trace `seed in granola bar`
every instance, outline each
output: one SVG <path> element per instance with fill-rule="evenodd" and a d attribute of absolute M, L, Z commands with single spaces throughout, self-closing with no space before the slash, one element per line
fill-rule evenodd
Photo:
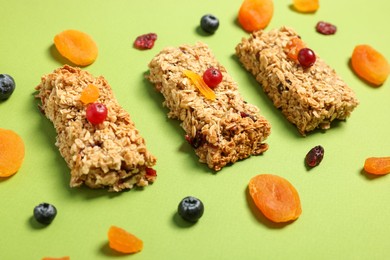
<path fill-rule="evenodd" d="M 383 84 L 386 80 L 390 73 L 390 65 L 385 57 L 380 53 L 369 45 L 359 45 L 354 48 L 351 59 L 351 64 L 354 71 L 358 76 L 370 83 L 374 86 L 379 86 Z"/>
<path fill-rule="evenodd" d="M 145 34 L 138 36 L 134 42 L 134 47 L 141 50 L 150 49 L 152 49 L 156 40 L 157 40 L 157 34 L 153 33 L 147 33 L 149 34 Z"/>
<path fill-rule="evenodd" d="M 330 23 L 322 21 L 321 21 L 317 23 L 316 27 L 316 31 L 322 34 L 327 35 L 331 35 L 336 33 L 337 29 L 338 28 L 334 25 Z"/>
<path fill-rule="evenodd" d="M 209 68 L 204 72 L 203 77 L 204 82 L 212 89 L 216 88 L 218 85 L 222 80 L 222 74 L 220 70 L 216 68 L 212 67 L 210 68 Z"/>
<path fill-rule="evenodd" d="M 98 99 L 100 94 L 99 90 L 95 85 L 91 84 L 88 85 L 88 86 L 84 88 L 82 92 L 79 100 L 85 104 L 93 103 L 94 102 Z"/>
<path fill-rule="evenodd" d="M 319 8 L 319 0 L 293 0 L 293 7 L 294 7 L 296 11 L 304 13 L 311 13 L 316 12 Z"/>
<path fill-rule="evenodd" d="M 51 223 L 53 221 L 57 214 L 57 210 L 55 206 L 49 203 L 41 203 L 35 207 L 33 211 L 34 218 L 40 223 L 43 224 L 47 225 Z"/>
<path fill-rule="evenodd" d="M 305 158 L 306 165 L 310 167 L 314 167 L 320 164 L 324 156 L 324 148 L 320 145 L 313 147 L 307 154 Z"/>
<path fill-rule="evenodd" d="M 308 48 L 302 48 L 298 53 L 298 60 L 301 66 L 305 68 L 311 67 L 315 63 L 316 59 L 316 55 L 315 55 L 314 51 Z"/>
<path fill-rule="evenodd" d="M 219 22 L 218 18 L 211 14 L 208 14 L 201 17 L 200 26 L 202 30 L 208 33 L 212 34 L 217 30 L 219 26 Z"/>
<path fill-rule="evenodd" d="M 0 100 L 5 100 L 9 98 L 14 91 L 15 89 L 15 82 L 13 78 L 10 75 L 6 74 L 0 74 Z"/>
<path fill-rule="evenodd" d="M 199 199 L 195 197 L 191 196 L 188 196 L 181 200 L 181 201 L 178 206 L 178 214 L 185 220 L 191 222 L 195 222 L 199 220 L 202 216 L 204 212 L 204 207 L 203 202 Z"/>
<path fill-rule="evenodd" d="M 87 106 L 86 115 L 87 119 L 91 124 L 96 125 L 100 124 L 100 123 L 104 122 L 107 117 L 108 112 L 106 107 L 104 104 L 98 103 L 92 103 Z"/>

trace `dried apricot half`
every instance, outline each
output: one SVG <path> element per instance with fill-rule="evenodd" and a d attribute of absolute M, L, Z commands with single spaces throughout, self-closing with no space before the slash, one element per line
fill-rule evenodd
<path fill-rule="evenodd" d="M 55 46 L 60 54 L 67 59 L 76 65 L 81 66 L 86 66 L 92 64 L 96 59 L 98 55 L 98 48 L 94 40 L 87 34 L 83 32 L 76 30 L 66 30 L 54 36 L 54 42 Z"/>
<path fill-rule="evenodd" d="M 263 29 L 269 24 L 273 16 L 274 8 L 273 0 L 244 0 L 239 10 L 238 17 L 238 21 L 244 30 L 251 32 Z"/>
<path fill-rule="evenodd" d="M 368 174 L 380 175 L 389 174 L 390 172 L 390 157 L 370 157 L 365 160 L 364 167 L 365 172 L 370 173 Z"/>
<path fill-rule="evenodd" d="M 293 0 L 293 7 L 294 7 L 296 11 L 303 13 L 311 13 L 316 12 L 319 8 L 319 0 Z"/>
<path fill-rule="evenodd" d="M 116 251 L 127 254 L 136 253 L 142 250 L 143 248 L 143 241 L 132 234 L 121 228 L 116 226 L 111 226 L 109 229 L 108 233 L 108 237 L 109 243 L 110 248 Z"/>
<path fill-rule="evenodd" d="M 82 90 L 80 97 L 80 101 L 85 104 L 89 104 L 95 102 L 99 97 L 100 93 L 99 88 L 92 84 L 90 84 Z"/>
<path fill-rule="evenodd" d="M 382 85 L 386 80 L 390 72 L 390 66 L 388 62 L 384 56 L 376 50 L 369 45 L 362 44 L 364 45 L 359 45 L 354 48 L 351 59 L 351 63 L 352 67 L 356 74 L 373 85 L 378 86 Z"/>
<path fill-rule="evenodd" d="M 0 177 L 8 177 L 14 174 L 18 171 L 21 166 L 24 159 L 25 152 L 25 148 L 24 143 L 21 137 L 14 131 L 0 128 Z"/>
<path fill-rule="evenodd" d="M 263 213 L 265 217 L 274 222 L 278 223 L 291 221 L 297 219 L 302 213 L 300 198 L 298 192 L 292 184 L 284 178 L 273 174 L 261 174 L 252 178 L 249 183 L 249 193 L 258 209 Z"/>

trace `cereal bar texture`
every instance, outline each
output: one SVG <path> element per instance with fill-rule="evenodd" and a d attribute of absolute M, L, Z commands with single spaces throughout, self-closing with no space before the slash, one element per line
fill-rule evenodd
<path fill-rule="evenodd" d="M 238 87 L 226 70 L 216 59 L 207 45 L 203 43 L 198 43 L 193 46 L 183 45 L 178 48 L 170 47 L 163 49 L 159 54 L 155 56 L 149 64 L 150 73 L 147 77 L 163 95 L 165 99 L 163 103 L 170 111 L 167 117 L 181 120 L 181 127 L 185 130 L 187 140 L 191 143 L 199 157 L 199 161 L 206 164 L 211 168 L 217 171 L 227 165 L 250 156 L 260 154 L 268 149 L 268 145 L 264 142 L 270 133 L 270 124 L 264 117 L 260 115 L 257 107 L 244 101 L 238 91 Z M 218 68 L 223 73 L 223 81 L 214 89 L 216 100 L 207 99 L 183 73 L 187 69 L 201 76 L 208 67 Z"/>
<path fill-rule="evenodd" d="M 140 135 L 129 115 L 118 103 L 108 83 L 102 76 L 96 77 L 81 69 L 65 65 L 52 73 L 41 77 L 41 83 L 35 88 L 39 91 L 37 96 L 41 101 L 41 107 L 43 112 L 53 123 L 57 133 L 56 145 L 71 170 L 70 187 L 76 187 L 84 184 L 92 188 L 107 188 L 111 191 L 119 191 L 137 186 L 145 186 L 155 180 L 155 174 L 150 175 L 151 169 L 156 164 L 156 158 L 150 154 L 145 145 L 145 141 Z M 100 94 L 97 102 L 104 104 L 108 110 L 107 119 L 101 124 L 94 126 L 86 120 L 86 105 L 79 100 L 83 89 L 90 84 L 95 85 L 99 90 Z"/>
<path fill-rule="evenodd" d="M 290 28 L 284 27 L 267 32 L 261 30 L 253 33 L 247 38 L 243 38 L 241 42 L 236 46 L 236 54 L 243 65 L 247 70 L 253 74 L 257 81 L 261 84 L 263 89 L 273 102 L 275 106 L 279 109 L 290 122 L 296 126 L 302 135 L 317 128 L 326 129 L 330 128 L 331 122 L 335 119 L 343 120 L 347 118 L 358 104 L 358 102 L 353 91 L 336 73 L 333 69 L 329 66 L 317 55 L 317 59 L 314 65 L 308 69 L 304 69 L 296 62 L 288 58 L 284 50 L 285 46 L 295 37 L 299 37 L 295 31 Z"/>

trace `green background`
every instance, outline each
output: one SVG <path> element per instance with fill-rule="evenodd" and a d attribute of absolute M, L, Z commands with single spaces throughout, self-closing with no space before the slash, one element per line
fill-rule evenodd
<path fill-rule="evenodd" d="M 14 130 L 24 139 L 26 150 L 25 160 L 19 172 L 12 177 L 0 180 L 0 260 L 39 259 L 45 256 L 70 256 L 72 260 L 107 259 L 390 259 L 390 176 L 373 178 L 365 174 L 362 169 L 365 159 L 372 156 L 390 156 L 389 118 L 390 110 L 390 81 L 376 89 L 357 78 L 349 66 L 349 60 L 355 45 L 370 44 L 390 60 L 389 2 L 381 0 L 324 0 L 316 14 L 300 14 L 291 9 L 291 0 L 275 0 L 275 13 L 267 30 L 285 25 L 293 27 L 316 53 L 335 69 L 356 92 L 360 104 L 347 121 L 334 123 L 329 131 L 316 131 L 304 137 L 274 108 L 252 76 L 243 69 L 234 54 L 234 48 L 247 33 L 240 28 L 236 20 L 241 0 L 181 0 L 155 0 L 141 1 L 119 0 L 41 0 L 1 0 L 0 72 L 14 76 L 17 87 L 10 99 L 0 103 L 0 127 Z M 69 170 L 54 144 L 56 134 L 50 121 L 39 112 L 34 97 L 34 89 L 41 77 L 66 63 L 58 54 L 53 46 L 53 36 L 66 29 L 82 30 L 92 36 L 99 48 L 99 56 L 95 63 L 85 68 L 95 76 L 103 75 L 109 82 L 120 104 L 127 110 L 146 141 L 148 149 L 159 159 L 157 164 L 158 178 L 154 184 L 142 190 L 134 190 L 117 194 L 85 188 L 69 188 Z M 162 107 L 163 98 L 144 77 L 148 63 L 163 47 L 193 44 L 198 41 L 206 42 L 239 85 L 240 92 L 248 102 L 257 105 L 272 125 L 272 132 L 268 140 L 269 150 L 263 155 L 246 159 L 215 173 L 199 162 L 193 151 L 184 139 L 184 133 L 178 121 L 167 119 L 167 109 Z M 261 173 L 271 173 L 285 177 L 294 185 L 300 194 L 303 212 L 298 221 L 285 225 L 276 225 L 264 219 L 247 196 L 247 185 L 251 177 Z M 118 225 L 144 240 L 144 251 L 133 255 L 120 255 L 110 250 L 107 244 L 107 232 L 110 225 Z M 196 225 L 189 225 L 176 216 L 178 202 L 187 195 L 197 196 L 205 203 L 205 214 Z M 38 224 L 32 217 L 33 208 L 42 201 L 54 204 L 58 210 L 57 218 L 47 227 Z M 325 149 L 325 158 L 319 166 L 309 171 L 304 167 L 304 157 L 312 147 L 321 144 Z M 214 35 L 205 35 L 199 28 L 200 17 L 210 12 L 220 19 L 220 27 Z M 152 50 L 140 51 L 133 48 L 132 43 L 139 34 L 157 32 L 158 38 Z M 326 36 L 315 33 L 314 26 L 320 19 L 333 23 L 339 28 L 335 36 Z"/>

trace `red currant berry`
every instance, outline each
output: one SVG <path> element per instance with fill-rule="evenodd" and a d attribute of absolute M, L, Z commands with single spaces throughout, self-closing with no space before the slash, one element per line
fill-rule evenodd
<path fill-rule="evenodd" d="M 308 48 L 303 48 L 299 51 L 298 56 L 298 60 L 301 66 L 305 68 L 311 67 L 315 62 L 316 61 L 316 57 L 315 52 Z"/>
<path fill-rule="evenodd" d="M 211 88 L 213 89 L 217 87 L 217 86 L 222 80 L 222 75 L 221 71 L 216 68 L 210 67 L 212 68 L 209 68 L 204 72 L 203 77 L 204 82 Z"/>
<path fill-rule="evenodd" d="M 100 123 L 104 122 L 107 117 L 107 113 L 108 113 L 107 109 L 105 105 L 100 103 L 92 103 L 87 106 L 86 115 L 87 119 L 91 124 L 96 125 L 100 124 Z"/>

